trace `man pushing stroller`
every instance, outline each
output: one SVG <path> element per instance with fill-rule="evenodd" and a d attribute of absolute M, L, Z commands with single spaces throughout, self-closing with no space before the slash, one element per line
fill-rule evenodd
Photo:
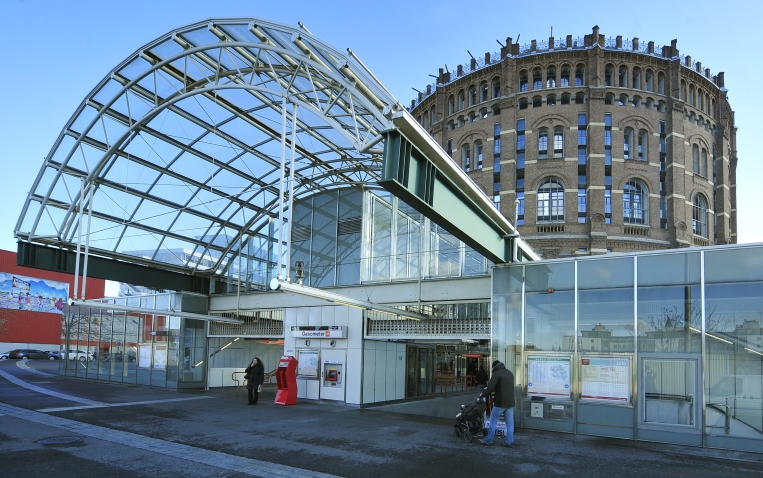
<path fill-rule="evenodd" d="M 495 436 L 497 423 L 501 415 L 505 414 L 506 430 L 506 439 L 501 446 L 513 447 L 514 437 L 514 414 L 515 400 L 514 393 L 515 381 L 513 373 L 505 367 L 502 362 L 495 360 L 492 364 L 492 374 L 487 386 L 480 394 L 480 398 L 486 397 L 494 392 L 493 405 L 490 417 L 490 424 L 488 433 L 486 437 L 479 441 L 484 445 L 492 445 Z"/>

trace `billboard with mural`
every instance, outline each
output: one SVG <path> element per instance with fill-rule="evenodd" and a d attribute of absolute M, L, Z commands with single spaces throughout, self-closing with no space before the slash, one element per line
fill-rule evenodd
<path fill-rule="evenodd" d="M 61 282 L 24 276 L 2 272 L 0 272 L 0 308 L 61 314 L 68 297 L 69 289 L 69 284 Z"/>

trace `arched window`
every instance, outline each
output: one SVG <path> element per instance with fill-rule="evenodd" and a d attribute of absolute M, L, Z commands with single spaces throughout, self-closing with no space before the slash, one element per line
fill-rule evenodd
<path fill-rule="evenodd" d="M 632 179 L 626 183 L 623 192 L 623 217 L 624 223 L 635 224 L 648 224 L 648 204 L 649 198 L 648 189 L 642 181 L 636 179 Z"/>
<path fill-rule="evenodd" d="M 552 94 L 551 94 L 547 96 L 546 101 L 547 106 L 552 106 L 556 105 L 556 95 Z"/>
<path fill-rule="evenodd" d="M 467 144 L 462 145 L 462 166 L 465 171 L 470 171 L 471 167 L 471 161 L 470 146 L 467 142 Z"/>
<path fill-rule="evenodd" d="M 607 93 L 605 96 L 605 104 L 608 105 L 613 105 L 614 103 L 614 94 L 612 93 Z"/>
<path fill-rule="evenodd" d="M 653 74 L 652 70 L 647 70 L 645 74 L 645 78 L 646 88 L 647 91 L 654 92 L 653 75 Z"/>
<path fill-rule="evenodd" d="M 476 105 L 477 101 L 477 90 L 475 86 L 471 86 L 469 89 L 469 106 L 473 106 Z"/>
<path fill-rule="evenodd" d="M 627 67 L 623 66 L 622 65 L 619 69 L 618 82 L 618 86 L 621 87 L 627 87 L 628 85 L 628 74 Z"/>
<path fill-rule="evenodd" d="M 560 86 L 565 87 L 570 86 L 570 66 L 568 65 L 563 65 L 561 69 L 561 81 Z"/>
<path fill-rule="evenodd" d="M 612 65 L 606 65 L 605 70 L 605 86 L 614 86 L 614 66 Z"/>
<path fill-rule="evenodd" d="M 707 93 L 705 99 L 705 106 L 706 110 L 705 110 L 707 114 L 710 114 L 710 98 L 709 93 Z"/>
<path fill-rule="evenodd" d="M 542 105 L 542 97 L 540 96 L 535 96 L 532 98 L 533 106 L 534 108 L 541 107 Z"/>
<path fill-rule="evenodd" d="M 621 94 L 618 99 L 618 105 L 621 106 L 628 104 L 629 100 L 628 95 L 626 94 Z"/>
<path fill-rule="evenodd" d="M 665 101 L 661 100 L 658 103 L 658 105 L 657 110 L 660 112 L 666 112 L 666 107 L 667 103 Z"/>
<path fill-rule="evenodd" d="M 473 111 L 468 114 L 468 122 L 470 123 L 474 122 L 478 119 L 477 114 Z"/>
<path fill-rule="evenodd" d="M 570 103 L 571 95 L 568 93 L 563 93 L 561 96 L 561 104 L 564 105 L 569 105 Z"/>
<path fill-rule="evenodd" d="M 689 103 L 691 106 L 695 106 L 695 88 L 693 84 L 690 84 L 689 89 Z"/>
<path fill-rule="evenodd" d="M 488 100 L 489 92 L 489 90 L 487 82 L 482 82 L 480 86 L 480 101 L 483 102 Z"/>
<path fill-rule="evenodd" d="M 542 72 L 540 68 L 536 68 L 533 72 L 533 90 L 538 90 L 542 88 Z"/>
<path fill-rule="evenodd" d="M 700 175 L 703 177 L 707 178 L 707 150 L 703 148 L 701 151 L 700 166 Z"/>
<path fill-rule="evenodd" d="M 462 115 L 457 118 L 457 126 L 460 127 L 464 126 L 466 122 L 464 116 Z"/>
<path fill-rule="evenodd" d="M 633 98 L 632 102 L 632 106 L 635 107 L 639 107 L 641 106 L 641 102 L 642 100 L 640 96 L 636 95 Z"/>
<path fill-rule="evenodd" d="M 423 116 L 423 123 L 421 123 L 421 118 L 418 119 L 420 119 L 420 123 L 425 129 L 429 127 L 429 121 L 428 114 L 426 111 Z"/>
<path fill-rule="evenodd" d="M 680 87 L 680 99 L 685 102 L 686 102 L 687 98 L 686 91 L 686 85 L 685 81 L 681 80 Z"/>
<path fill-rule="evenodd" d="M 447 124 L 447 130 L 449 131 L 453 131 L 451 130 L 455 129 L 455 125 L 453 121 L 454 120 L 450 120 Z"/>
<path fill-rule="evenodd" d="M 712 99 L 711 102 L 710 116 L 713 118 L 715 118 L 715 110 L 716 108 L 714 99 Z"/>
<path fill-rule="evenodd" d="M 520 110 L 527 109 L 528 107 L 528 102 L 527 98 L 521 98 L 519 101 L 519 108 Z"/>
<path fill-rule="evenodd" d="M 455 108 L 454 97 L 452 96 L 451 95 L 448 99 L 448 114 L 451 115 L 455 112 Z"/>
<path fill-rule="evenodd" d="M 529 90 L 528 78 L 528 74 L 526 70 L 524 70 L 520 72 L 519 79 L 519 88 L 520 92 L 524 92 Z"/>
<path fill-rule="evenodd" d="M 584 104 L 585 102 L 585 93 L 581 92 L 577 92 L 575 96 L 575 104 Z"/>
<path fill-rule="evenodd" d="M 481 169 L 483 166 L 483 148 L 481 139 L 474 142 L 474 149 L 475 165 L 475 169 Z"/>
<path fill-rule="evenodd" d="M 552 88 L 556 87 L 556 71 L 554 66 L 551 66 L 547 68 L 547 76 L 546 74 L 547 82 L 547 88 Z"/>
<path fill-rule="evenodd" d="M 643 130 L 639 130 L 638 141 L 638 159 L 641 161 L 648 161 L 648 135 L 647 131 L 642 129 Z"/>
<path fill-rule="evenodd" d="M 537 193 L 537 223 L 552 222 L 564 222 L 564 185 L 558 178 L 550 178 L 543 181 L 538 188 Z"/>
<path fill-rule="evenodd" d="M 707 200 L 699 193 L 695 195 L 693 202 L 693 234 L 706 238 L 708 237 L 707 220 Z"/>
<path fill-rule="evenodd" d="M 692 148 L 692 169 L 693 173 L 698 174 L 699 174 L 700 170 L 699 163 L 699 150 L 698 145 L 694 144 Z"/>
<path fill-rule="evenodd" d="M 628 127 L 624 129 L 623 144 L 623 155 L 624 159 L 633 159 L 633 137 L 634 133 L 632 128 Z"/>
<path fill-rule="evenodd" d="M 481 108 L 479 114 L 480 118 L 485 119 L 488 117 L 488 109 L 486 108 Z"/>
<path fill-rule="evenodd" d="M 576 66 L 575 81 L 575 86 L 584 86 L 585 84 L 585 67 L 581 64 L 580 64 Z"/>
<path fill-rule="evenodd" d="M 554 129 L 554 149 L 553 158 L 560 158 L 564 157 L 564 128 L 561 126 L 556 126 Z"/>
<path fill-rule="evenodd" d="M 632 87 L 635 89 L 641 89 L 641 70 L 638 68 L 634 68 L 633 71 L 633 80 Z"/>
<path fill-rule="evenodd" d="M 430 125 L 434 125 L 434 124 L 436 121 L 436 115 L 435 108 L 432 108 L 431 112 L 430 110 Z"/>
<path fill-rule="evenodd" d="M 465 95 L 463 90 L 462 90 L 458 92 L 458 110 L 460 111 L 464 109 L 465 107 Z"/>
<path fill-rule="evenodd" d="M 538 159 L 546 159 L 548 156 L 548 128 L 543 127 L 539 129 L 538 134 Z"/>
<path fill-rule="evenodd" d="M 647 98 L 645 102 L 645 108 L 649 110 L 655 109 L 654 108 L 654 102 L 653 98 Z"/>
<path fill-rule="evenodd" d="M 699 110 L 704 111 L 704 96 L 703 92 L 700 88 L 698 91 L 697 106 Z"/>
<path fill-rule="evenodd" d="M 663 73 L 659 71 L 658 76 L 658 84 L 657 93 L 661 94 L 665 94 L 665 77 Z"/>
<path fill-rule="evenodd" d="M 492 81 L 493 99 L 499 98 L 501 96 L 501 92 L 500 79 L 496 77 Z"/>

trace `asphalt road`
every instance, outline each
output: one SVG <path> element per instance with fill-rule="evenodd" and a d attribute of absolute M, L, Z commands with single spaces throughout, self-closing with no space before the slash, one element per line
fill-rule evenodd
<path fill-rule="evenodd" d="M 246 406 L 246 392 L 226 389 L 180 393 L 156 389 L 56 377 L 57 361 L 29 360 L 20 368 L 14 360 L 0 361 L 0 476 L 102 477 L 128 473 L 135 477 L 287 476 L 338 476 L 372 478 L 394 476 L 470 476 L 479 475 L 537 477 L 559 476 L 622 477 L 635 476 L 704 478 L 763 476 L 763 454 L 732 452 L 526 430 L 517 430 L 517 448 L 487 447 L 454 438 L 452 424 L 459 402 L 468 402 L 472 394 L 361 410 L 328 403 L 302 402 L 290 407 L 273 405 L 274 389 L 267 386 L 258 406 Z"/>

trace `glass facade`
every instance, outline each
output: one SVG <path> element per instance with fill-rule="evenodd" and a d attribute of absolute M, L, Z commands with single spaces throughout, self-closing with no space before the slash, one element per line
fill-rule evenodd
<path fill-rule="evenodd" d="M 303 261 L 305 265 L 305 284 L 315 287 L 357 285 L 362 283 L 431 278 L 488 275 L 488 262 L 483 256 L 394 196 L 383 190 L 364 190 L 360 188 L 345 188 L 315 194 L 309 198 L 295 202 L 294 211 L 295 222 L 292 232 L 292 267 L 295 261 Z"/>
<path fill-rule="evenodd" d="M 206 341 L 205 327 L 202 321 L 186 319 L 161 314 L 161 310 L 169 311 L 176 298 L 174 293 L 106 300 L 126 306 L 157 309 L 157 314 L 145 314 L 87 307 L 67 307 L 63 316 L 61 349 L 67 351 L 60 362 L 60 374 L 70 376 L 167 388 L 204 387 L 204 349 Z"/>
<path fill-rule="evenodd" d="M 750 245 L 604 256 L 503 266 L 493 269 L 492 354 L 516 373 L 517 419 L 523 427 L 710 447 L 757 451 L 763 446 L 763 246 Z"/>

